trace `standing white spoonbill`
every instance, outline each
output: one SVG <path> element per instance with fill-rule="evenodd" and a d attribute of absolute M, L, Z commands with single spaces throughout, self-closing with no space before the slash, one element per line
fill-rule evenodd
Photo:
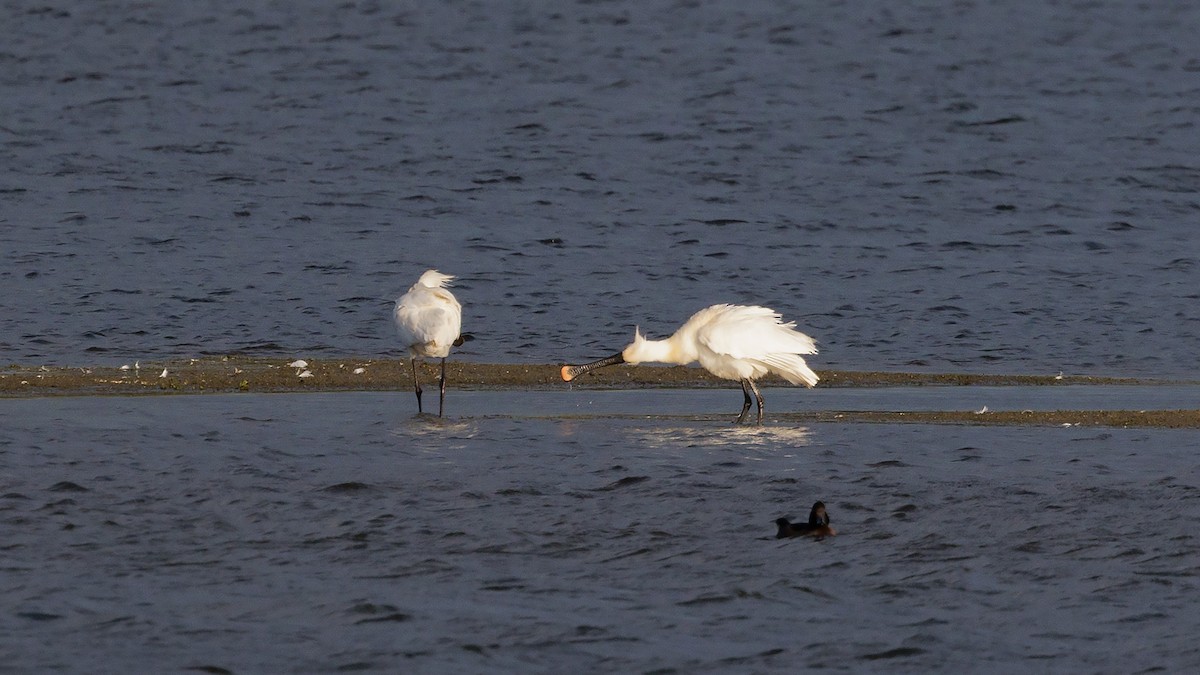
<path fill-rule="evenodd" d="M 816 385 L 819 379 L 800 355 L 818 353 L 814 338 L 795 330 L 795 322 L 784 323 L 780 314 L 766 307 L 719 304 L 698 311 L 671 336 L 662 340 L 648 340 L 636 329 L 633 341 L 621 353 L 587 364 L 574 366 L 564 365 L 561 370 L 562 379 L 568 382 L 594 369 L 620 363 L 662 362 L 683 365 L 696 361 L 709 372 L 720 378 L 740 381 L 744 395 L 744 405 L 735 423 L 744 423 L 751 404 L 751 391 L 757 401 L 757 421 L 761 424 L 763 416 L 763 397 L 754 381 L 769 373 L 774 373 L 794 384 Z"/>
<path fill-rule="evenodd" d="M 418 357 L 441 359 L 439 418 L 443 414 L 446 385 L 446 370 L 445 361 L 452 346 L 462 345 L 461 326 L 461 305 L 446 287 L 454 277 L 428 269 L 420 278 L 396 303 L 393 316 L 401 344 L 406 348 L 411 360 L 414 388 L 417 399 L 419 413 L 423 412 L 421 400 L 422 391 L 417 374 L 416 361 Z"/>

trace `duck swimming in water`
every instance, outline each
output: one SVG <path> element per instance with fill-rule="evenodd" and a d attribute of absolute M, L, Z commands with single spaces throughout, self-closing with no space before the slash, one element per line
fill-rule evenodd
<path fill-rule="evenodd" d="M 836 531 L 830 525 L 831 521 L 823 502 L 817 500 L 812 507 L 807 523 L 792 523 L 786 518 L 778 518 L 775 522 L 778 527 L 776 538 L 787 538 L 803 536 L 810 536 L 818 538 L 836 535 Z"/>

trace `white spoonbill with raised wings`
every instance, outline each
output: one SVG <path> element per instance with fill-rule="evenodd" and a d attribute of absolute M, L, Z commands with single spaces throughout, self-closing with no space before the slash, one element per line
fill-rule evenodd
<path fill-rule="evenodd" d="M 392 314 L 401 344 L 407 351 L 411 360 L 414 388 L 417 399 L 419 413 L 423 412 L 421 399 L 423 391 L 418 379 L 416 363 L 417 358 L 441 358 L 439 408 L 439 418 L 443 414 L 446 385 L 446 359 L 452 346 L 460 346 L 463 341 L 461 333 L 461 305 L 450 291 L 445 288 L 455 278 L 432 269 L 423 273 L 417 282 L 397 301 Z"/>
<path fill-rule="evenodd" d="M 794 322 L 784 322 L 780 314 L 766 307 L 719 304 L 698 311 L 671 336 L 661 340 L 648 340 L 636 329 L 633 341 L 620 353 L 588 364 L 563 366 L 560 374 L 568 382 L 596 368 L 623 363 L 659 362 L 684 365 L 697 361 L 709 372 L 718 377 L 741 382 L 745 402 L 736 423 L 744 422 L 752 402 L 751 391 L 757 402 L 757 422 L 762 423 L 764 401 L 755 381 L 771 372 L 794 384 L 815 386 L 819 379 L 800 355 L 817 353 L 815 339 L 796 330 Z"/>

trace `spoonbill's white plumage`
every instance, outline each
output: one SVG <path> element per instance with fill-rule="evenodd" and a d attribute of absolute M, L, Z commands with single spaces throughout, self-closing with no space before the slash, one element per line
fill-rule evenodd
<path fill-rule="evenodd" d="M 745 402 L 737 422 L 744 422 L 752 402 L 751 391 L 757 401 L 757 419 L 760 424 L 763 416 L 763 398 L 754 381 L 772 372 L 791 383 L 814 387 L 819 379 L 800 355 L 817 353 L 815 339 L 796 330 L 794 322 L 784 322 L 780 314 L 766 307 L 719 304 L 701 310 L 688 319 L 671 337 L 661 340 L 648 340 L 636 329 L 633 341 L 622 352 L 589 364 L 562 367 L 561 375 L 565 382 L 596 368 L 620 363 L 663 362 L 683 365 L 697 361 L 709 372 L 718 377 L 741 382 Z"/>
<path fill-rule="evenodd" d="M 422 390 L 417 375 L 416 358 L 441 358 L 441 372 L 439 380 L 439 416 L 443 414 L 446 385 L 445 360 L 452 346 L 461 345 L 461 305 L 447 287 L 455 277 L 428 269 L 406 293 L 397 300 L 393 313 L 393 317 L 401 345 L 407 350 L 412 366 L 414 388 L 418 403 L 418 411 L 423 412 L 421 400 Z"/>

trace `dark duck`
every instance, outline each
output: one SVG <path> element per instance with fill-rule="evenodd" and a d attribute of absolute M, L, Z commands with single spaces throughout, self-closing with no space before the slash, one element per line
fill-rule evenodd
<path fill-rule="evenodd" d="M 836 535 L 836 531 L 830 526 L 830 519 L 823 502 L 817 500 L 812 507 L 807 523 L 792 523 L 786 518 L 778 518 L 775 522 L 778 527 L 776 538 L 788 538 L 804 536 L 809 536 L 818 538 Z"/>

